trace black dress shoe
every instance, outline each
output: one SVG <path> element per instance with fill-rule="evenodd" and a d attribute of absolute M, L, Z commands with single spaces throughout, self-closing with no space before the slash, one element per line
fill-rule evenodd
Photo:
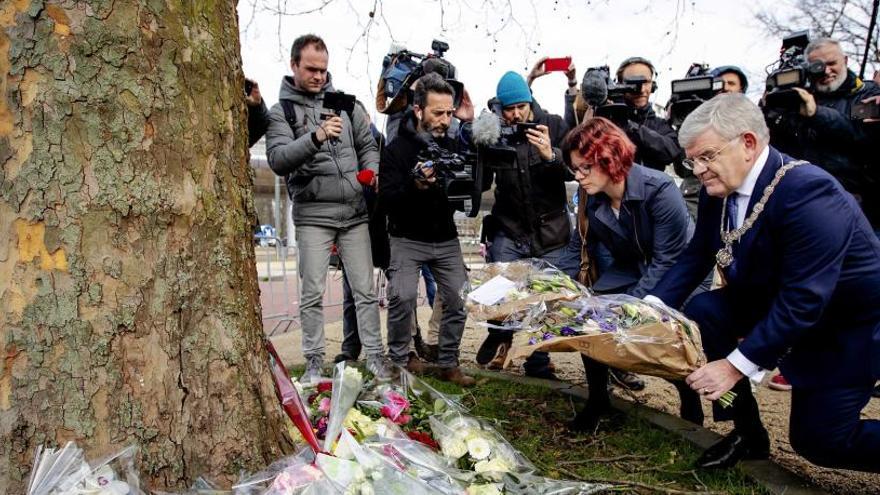
<path fill-rule="evenodd" d="M 696 463 L 699 468 L 708 469 L 730 468 L 742 460 L 769 459 L 769 439 L 766 433 L 745 436 L 735 430 L 723 439 L 710 447 L 703 453 Z"/>
<path fill-rule="evenodd" d="M 591 404 L 588 402 L 580 412 L 576 416 L 574 419 L 567 423 L 567 427 L 570 431 L 577 432 L 588 433 L 592 434 L 597 429 L 600 419 L 605 416 L 611 411 L 610 404 Z"/>
<path fill-rule="evenodd" d="M 645 382 L 637 375 L 633 373 L 612 368 L 609 368 L 610 383 L 614 384 L 632 391 L 641 391 L 645 389 Z"/>
<path fill-rule="evenodd" d="M 344 361 L 358 361 L 358 355 L 353 355 L 351 352 L 344 351 L 334 357 L 334 364 Z"/>
<path fill-rule="evenodd" d="M 478 350 L 476 356 L 476 362 L 481 365 L 485 366 L 495 357 L 499 346 L 506 340 L 502 334 L 498 333 L 488 333 L 485 339 Z"/>

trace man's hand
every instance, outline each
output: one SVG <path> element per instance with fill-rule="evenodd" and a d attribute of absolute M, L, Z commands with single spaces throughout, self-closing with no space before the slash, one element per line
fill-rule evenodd
<path fill-rule="evenodd" d="M 576 72 L 576 68 L 574 62 L 572 61 L 568 68 L 565 72 L 568 82 L 569 87 L 574 87 L 577 83 Z"/>
<path fill-rule="evenodd" d="M 549 58 L 545 56 L 539 59 L 533 67 L 529 73 L 526 79 L 530 87 L 534 80 L 547 74 L 544 68 L 544 62 Z"/>
<path fill-rule="evenodd" d="M 802 100 L 799 113 L 805 117 L 813 117 L 816 113 L 817 107 L 815 99 L 813 95 L 807 91 L 801 88 L 792 88 L 797 91 Z"/>
<path fill-rule="evenodd" d="M 538 125 L 536 129 L 527 129 L 527 135 L 526 136 L 530 144 L 535 147 L 540 157 L 545 161 L 551 160 L 553 152 L 548 127 L 544 125 Z"/>
<path fill-rule="evenodd" d="M 730 390 L 744 375 L 726 359 L 721 359 L 709 363 L 701 367 L 688 376 L 685 381 L 690 387 L 704 397 L 713 401 L 717 400 L 724 394 Z"/>
<path fill-rule="evenodd" d="M 424 190 L 429 188 L 436 182 L 436 178 L 435 173 L 433 166 L 426 166 L 426 164 L 420 161 L 417 165 L 423 177 L 417 177 L 415 180 L 416 187 L 420 190 Z"/>
<path fill-rule="evenodd" d="M 341 117 L 335 115 L 322 122 L 316 131 L 317 140 L 323 143 L 329 139 L 338 137 L 341 135 L 343 127 L 343 121 Z"/>
<path fill-rule="evenodd" d="M 246 78 L 246 82 L 251 85 L 251 90 L 246 96 L 246 101 L 248 106 L 252 107 L 256 107 L 262 105 L 262 99 L 259 87 L 256 81 L 251 80 Z"/>
<path fill-rule="evenodd" d="M 463 122 L 469 122 L 473 121 L 475 113 L 474 107 L 471 99 L 466 89 L 464 89 L 461 101 L 459 107 L 455 109 L 454 117 Z"/>
<path fill-rule="evenodd" d="M 871 97 L 862 100 L 862 102 L 867 104 L 871 103 L 875 105 L 880 105 L 880 95 Z M 863 119 L 863 122 L 868 123 L 880 122 L 880 119 Z M 874 76 L 876 77 L 877 72 Z"/>

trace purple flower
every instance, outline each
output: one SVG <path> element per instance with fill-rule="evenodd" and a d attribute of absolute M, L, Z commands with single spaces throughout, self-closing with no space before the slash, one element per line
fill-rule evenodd
<path fill-rule="evenodd" d="M 545 340 L 549 340 L 555 337 L 555 335 L 549 332 L 545 332 L 542 336 L 542 340 L 547 341 Z"/>
<path fill-rule="evenodd" d="M 560 332 L 562 336 L 572 336 L 576 334 L 577 332 L 572 328 L 568 326 L 564 326 L 563 328 L 562 326 L 561 332 Z"/>
<path fill-rule="evenodd" d="M 617 328 L 615 324 L 607 321 L 600 321 L 599 324 L 600 330 L 604 332 L 614 332 L 618 329 Z"/>
<path fill-rule="evenodd" d="M 670 321 L 670 319 L 668 315 L 664 314 L 662 314 L 661 319 L 661 321 L 665 323 Z"/>
<path fill-rule="evenodd" d="M 537 339 L 533 337 L 529 339 L 528 343 L 529 345 L 533 345 L 537 344 Z"/>

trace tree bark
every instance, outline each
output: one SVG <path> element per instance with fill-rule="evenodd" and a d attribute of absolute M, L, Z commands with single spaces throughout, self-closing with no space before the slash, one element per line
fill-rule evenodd
<path fill-rule="evenodd" d="M 0 4 L 0 354 L 0 494 L 23 493 L 36 445 L 76 441 L 94 456 L 134 443 L 141 446 L 141 473 L 150 489 L 181 488 L 202 474 L 227 484 L 243 470 L 257 470 L 290 450 L 291 444 L 274 394 L 265 356 L 252 237 L 255 220 L 252 191 L 253 175 L 247 161 L 247 134 L 235 0 L 3 0 Z"/>

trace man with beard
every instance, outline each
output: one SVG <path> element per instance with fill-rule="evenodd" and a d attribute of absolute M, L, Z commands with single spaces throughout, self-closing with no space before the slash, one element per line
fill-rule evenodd
<path fill-rule="evenodd" d="M 391 254 L 388 272 L 389 284 L 388 335 L 389 359 L 413 372 L 421 371 L 422 365 L 410 350 L 412 316 L 417 300 L 418 279 L 423 265 L 428 265 L 434 275 L 443 304 L 437 360 L 441 379 L 463 386 L 472 386 L 476 380 L 462 373 L 458 365 L 459 349 L 466 318 L 463 302 L 459 292 L 466 280 L 465 267 L 453 217 L 454 209 L 448 200 L 441 171 L 434 168 L 434 163 L 423 158 L 426 149 L 434 144 L 450 152 L 459 151 L 459 141 L 446 135 L 455 109 L 453 102 L 454 89 L 435 72 L 421 77 L 415 87 L 413 108 L 404 116 L 398 135 L 387 147 L 380 166 L 379 199 L 388 212 Z"/>
<path fill-rule="evenodd" d="M 861 121 L 850 119 L 852 104 L 880 94 L 880 87 L 872 81 L 864 81 L 847 68 L 847 58 L 843 53 L 838 42 L 829 38 L 819 38 L 808 45 L 805 50 L 808 62 L 820 61 L 825 64 L 825 71 L 821 77 L 813 81 L 813 88 L 809 91 L 799 88 L 795 88 L 801 98 L 800 108 L 793 110 L 783 110 L 764 107 L 764 112 L 771 134 L 771 145 L 792 156 L 809 161 L 825 169 L 841 183 L 845 189 L 854 195 L 874 228 L 880 227 L 880 213 L 871 169 L 875 168 L 876 153 L 870 146 L 870 135 Z"/>

